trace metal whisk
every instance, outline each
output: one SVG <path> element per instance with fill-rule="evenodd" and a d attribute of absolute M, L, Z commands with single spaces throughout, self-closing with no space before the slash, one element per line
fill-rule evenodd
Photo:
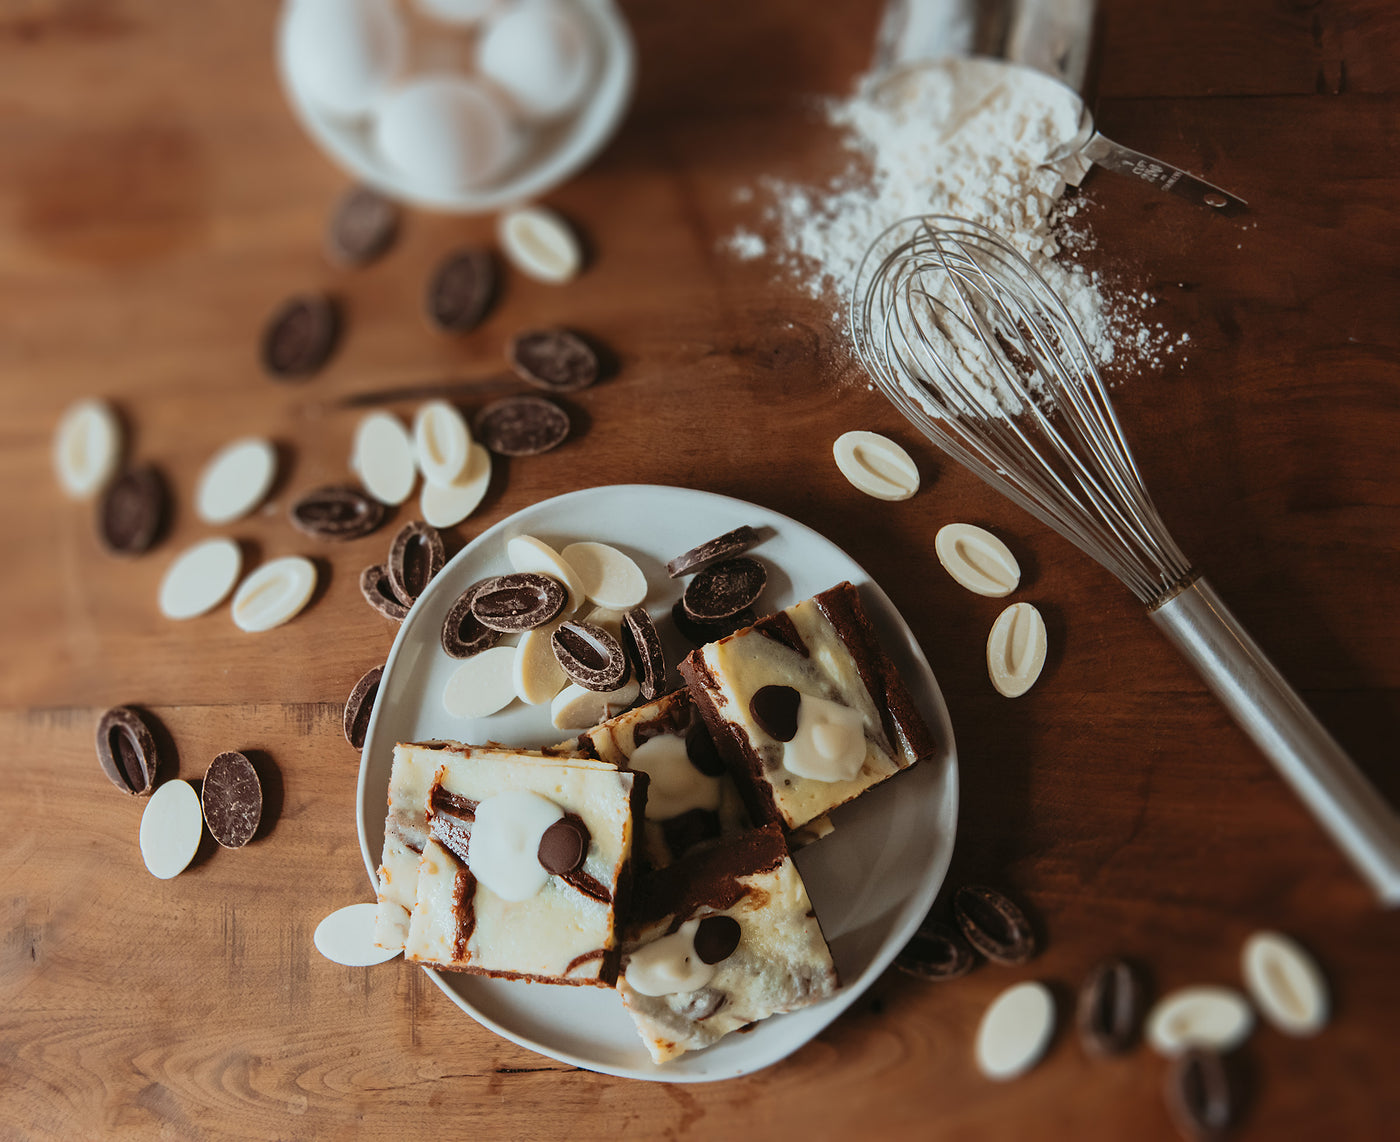
<path fill-rule="evenodd" d="M 1063 301 L 1026 260 L 994 232 L 958 217 L 931 216 L 903 220 L 877 238 L 858 271 L 851 306 L 855 348 L 869 374 L 906 417 L 937 445 L 1109 570 L 1144 603 L 1153 619 L 1287 780 L 1387 906 L 1400 905 L 1400 819 L 1349 759 L 1179 549 L 1150 500 L 1090 351 Z"/>

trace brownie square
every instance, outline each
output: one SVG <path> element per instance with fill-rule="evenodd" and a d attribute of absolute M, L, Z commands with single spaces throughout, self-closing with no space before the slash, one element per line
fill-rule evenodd
<path fill-rule="evenodd" d="M 686 1052 L 706 1048 L 728 1034 L 779 1013 L 796 1010 L 833 995 L 839 987 L 839 978 L 807 892 L 777 825 L 769 825 L 690 856 L 639 879 L 618 984 L 624 1005 L 655 1062 L 663 1063 Z"/>
<path fill-rule="evenodd" d="M 678 667 L 754 819 L 797 829 L 937 751 L 937 744 L 875 632 L 855 587 L 847 581 L 693 652 Z"/>
<path fill-rule="evenodd" d="M 614 985 L 620 948 L 618 917 L 627 913 L 634 830 L 644 811 L 646 778 L 597 760 L 558 757 L 493 748 L 462 747 L 439 751 L 437 769 L 427 799 L 425 842 L 418 864 L 415 897 L 403 956 L 410 961 L 497 977 L 565 984 Z M 540 835 L 510 857 L 505 870 L 538 876 L 540 885 L 523 897 L 506 896 L 481 881 L 486 872 L 471 842 L 494 808 L 522 799 L 535 806 L 542 798 L 561 824 L 583 830 L 580 863 L 556 872 L 547 871 Z M 395 752 L 410 755 L 422 747 L 400 745 Z"/>

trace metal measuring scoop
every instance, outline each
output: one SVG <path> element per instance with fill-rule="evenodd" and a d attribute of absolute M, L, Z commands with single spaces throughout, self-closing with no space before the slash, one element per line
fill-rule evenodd
<path fill-rule="evenodd" d="M 1247 210 L 1247 201 L 1183 169 L 1110 140 L 1095 129 L 1092 115 L 1079 92 L 1087 69 L 1095 0 L 889 0 L 877 36 L 873 70 L 883 76 L 878 85 L 882 89 L 902 75 L 945 59 L 976 58 L 990 65 L 1033 70 L 1077 103 L 1079 126 L 1071 138 L 1046 159 L 1045 165 L 1056 168 L 1069 183 L 1077 186 L 1092 164 L 1147 183 L 1228 216 Z"/>

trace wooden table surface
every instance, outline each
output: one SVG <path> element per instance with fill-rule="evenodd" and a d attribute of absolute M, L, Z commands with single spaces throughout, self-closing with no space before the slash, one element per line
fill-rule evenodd
<path fill-rule="evenodd" d="M 806 97 L 844 92 L 868 63 L 876 5 L 769 0 L 628 4 L 641 56 L 636 104 L 616 140 L 588 171 L 548 198 L 588 235 L 588 272 L 564 289 L 510 277 L 488 322 L 463 339 L 430 334 L 417 309 L 425 273 L 451 244 L 491 238 L 493 220 L 411 214 L 391 255 L 358 272 L 332 269 L 320 253 L 325 216 L 345 180 L 305 140 L 282 101 L 270 52 L 276 5 L 239 0 L 10 0 L 0 5 L 0 468 L 5 606 L 0 708 L 0 1138 L 652 1137 L 1173 1138 L 1159 1093 L 1166 1065 L 1146 1048 L 1113 1063 L 1087 1060 L 1066 1020 L 1040 1068 L 1006 1085 L 981 1079 L 972 1063 L 973 1030 L 990 999 L 1021 978 L 1049 981 L 1067 1016 L 1072 991 L 1095 960 L 1119 952 L 1147 966 L 1159 992 L 1193 982 L 1237 983 L 1240 945 L 1255 928 L 1285 929 L 1314 951 L 1332 983 L 1336 1015 L 1315 1040 L 1293 1040 L 1262 1026 L 1241 1052 L 1253 1088 L 1241 1138 L 1393 1138 L 1400 1107 L 1400 917 L 1382 912 L 1297 801 L 1108 573 L 944 459 L 862 383 L 828 315 L 760 261 L 737 263 L 716 245 L 758 212 L 733 194 L 765 174 L 811 178 L 839 160 Z M 1025 901 L 1047 941 L 1037 960 L 933 986 L 890 972 L 816 1040 L 762 1074 L 698 1087 L 628 1082 L 561 1065 L 484 1031 L 405 964 L 350 970 L 321 959 L 310 936 L 325 913 L 368 896 L 353 822 L 357 757 L 340 736 L 341 707 L 355 679 L 385 657 L 395 630 L 360 601 L 358 571 L 381 558 L 391 528 L 343 546 L 316 545 L 288 527 L 283 510 L 294 492 L 341 476 L 357 416 L 345 397 L 423 381 L 498 376 L 510 333 L 552 321 L 584 329 L 616 353 L 615 375 L 571 401 L 586 429 L 549 456 L 502 465 L 481 511 L 449 534 L 451 550 L 515 511 L 561 491 L 620 482 L 675 484 L 735 495 L 797 517 L 854 554 L 901 608 L 938 675 L 956 728 L 963 795 L 950 884 L 993 882 Z M 1164 518 L 1331 730 L 1394 802 L 1400 795 L 1400 304 L 1400 9 L 1384 0 L 1104 2 L 1098 53 L 1097 117 L 1109 136 L 1202 173 L 1251 200 L 1246 219 L 1217 219 L 1128 181 L 1097 175 L 1086 185 L 1098 247 L 1086 261 L 1151 294 L 1166 329 L 1191 335 L 1186 363 L 1119 379 L 1114 397 Z M 226 529 L 258 557 L 312 553 L 326 583 L 304 615 L 268 635 L 243 635 L 223 611 L 180 625 L 159 617 L 155 586 L 174 551 L 210 532 L 189 509 L 197 471 L 218 445 L 246 433 L 277 440 L 287 465 L 269 509 Z M 113 791 L 93 757 L 99 713 L 121 702 L 153 711 L 178 756 L 165 773 L 195 780 L 220 750 L 255 750 L 268 787 L 268 820 L 244 851 L 207 851 L 174 881 L 149 877 L 136 844 L 142 803 Z M 91 506 L 64 500 L 50 471 L 51 435 L 62 409 L 87 394 L 111 398 L 128 423 L 132 456 L 160 465 L 176 494 L 170 533 L 147 558 L 114 560 L 98 547 Z M 1028 570 L 1020 593 L 1046 614 L 1053 652 L 1039 685 L 1017 702 L 994 694 L 983 668 L 984 633 L 1002 604 L 966 594 L 935 566 L 934 531 L 960 519 L 1006 534 Z M 322 287 L 343 299 L 348 333 L 328 369 L 301 385 L 272 384 L 255 361 L 263 317 L 287 294 Z M 925 488 L 908 503 L 878 504 L 848 487 L 828 458 L 832 439 L 852 426 L 889 433 L 919 461 Z"/>

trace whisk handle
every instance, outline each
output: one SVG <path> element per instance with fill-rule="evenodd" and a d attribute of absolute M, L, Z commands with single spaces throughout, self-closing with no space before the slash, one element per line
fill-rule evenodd
<path fill-rule="evenodd" d="M 1376 893 L 1384 907 L 1400 907 L 1400 817 L 1357 768 L 1203 578 L 1151 611 L 1150 615 L 1241 726 L 1267 756 Z"/>

